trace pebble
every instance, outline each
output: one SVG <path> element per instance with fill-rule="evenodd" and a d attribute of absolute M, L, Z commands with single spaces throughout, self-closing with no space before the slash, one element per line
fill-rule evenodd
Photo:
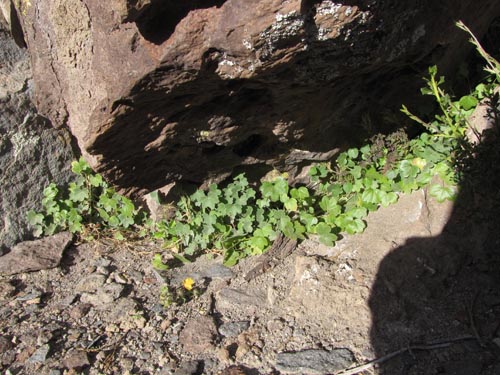
<path fill-rule="evenodd" d="M 167 330 L 171 325 L 172 323 L 173 322 L 169 319 L 165 319 L 161 322 L 160 327 L 160 329 L 163 331 Z"/>
<path fill-rule="evenodd" d="M 17 301 L 26 302 L 24 303 L 30 304 L 30 302 L 34 301 L 38 301 L 39 304 L 42 293 L 40 290 L 35 290 L 22 296 L 16 298 Z"/>
<path fill-rule="evenodd" d="M 76 286 L 76 291 L 81 292 L 93 292 L 95 291 L 103 285 L 105 284 L 106 280 L 106 276 L 101 274 L 96 274 L 94 273 L 83 278 Z"/>
<path fill-rule="evenodd" d="M 90 365 L 87 353 L 82 350 L 70 350 L 65 356 L 63 360 L 63 364 L 66 368 L 71 369 L 75 369 L 80 370 Z"/>
<path fill-rule="evenodd" d="M 222 313 L 233 311 L 238 308 L 240 309 L 244 306 L 249 314 L 256 313 L 261 308 L 266 306 L 267 302 L 265 296 L 248 291 L 244 291 L 230 288 L 224 288 L 216 295 L 216 306 L 218 311 Z"/>
<path fill-rule="evenodd" d="M 12 341 L 9 337 L 5 336 L 0 336 L 0 353 L 4 353 L 13 348 L 14 345 Z"/>
<path fill-rule="evenodd" d="M 50 346 L 49 344 L 45 344 L 36 350 L 30 357 L 27 361 L 27 362 L 32 363 L 43 363 L 46 361 L 48 354 L 50 350 Z"/>
<path fill-rule="evenodd" d="M 179 336 L 179 340 L 187 352 L 196 353 L 204 352 L 212 350 L 214 348 L 213 344 L 214 340 L 217 336 L 217 331 L 215 323 L 211 316 L 198 316 L 188 321 Z"/>
<path fill-rule="evenodd" d="M 7 299 L 11 297 L 15 294 L 15 287 L 11 284 L 6 282 L 2 282 L 1 284 L 0 282 L 0 299 Z"/>
<path fill-rule="evenodd" d="M 78 294 L 71 294 L 63 298 L 60 302 L 61 305 L 64 306 L 69 306 L 74 303 L 78 296 Z"/>
<path fill-rule="evenodd" d="M 214 278 L 226 279 L 230 279 L 234 277 L 234 272 L 230 269 L 222 264 L 216 263 L 211 266 L 206 270 L 203 272 L 201 272 L 202 277 L 207 278 L 213 279 Z"/>
<path fill-rule="evenodd" d="M 108 267 L 100 266 L 98 266 L 95 272 L 102 275 L 107 276 L 109 275 L 110 271 Z"/>
<path fill-rule="evenodd" d="M 38 334 L 37 341 L 37 345 L 42 346 L 40 345 L 47 344 L 53 337 L 53 332 L 49 330 L 43 330 Z"/>
<path fill-rule="evenodd" d="M 106 306 L 114 301 L 119 298 L 124 289 L 124 286 L 119 284 L 111 283 L 99 288 L 95 293 L 82 293 L 80 300 L 84 303 L 89 303 L 98 308 L 106 308 Z"/>
<path fill-rule="evenodd" d="M 235 337 L 250 327 L 250 322 L 248 321 L 238 321 L 236 322 L 230 322 L 222 324 L 219 328 L 219 333 L 224 336 L 227 337 Z"/>
<path fill-rule="evenodd" d="M 123 284 L 128 284 L 128 282 L 129 282 L 127 278 L 124 274 L 120 273 L 116 273 L 115 275 L 114 273 L 114 279 L 116 283 Z"/>
<path fill-rule="evenodd" d="M 109 267 L 111 265 L 112 261 L 111 259 L 104 257 L 100 258 L 99 258 L 96 263 L 96 267 Z"/>
<path fill-rule="evenodd" d="M 193 375 L 198 373 L 198 370 L 201 364 L 200 362 L 196 361 L 185 361 L 187 362 L 182 362 L 179 367 L 175 370 L 174 375 Z"/>
<path fill-rule="evenodd" d="M 87 315 L 90 310 L 92 306 L 91 304 L 82 303 L 75 306 L 69 309 L 69 316 L 74 320 L 78 320 Z"/>
<path fill-rule="evenodd" d="M 134 359 L 127 357 L 120 360 L 120 364 L 123 370 L 128 371 L 132 371 L 135 362 Z"/>

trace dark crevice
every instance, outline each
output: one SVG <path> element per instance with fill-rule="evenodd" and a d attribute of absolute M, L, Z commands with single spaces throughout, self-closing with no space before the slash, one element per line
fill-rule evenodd
<path fill-rule="evenodd" d="M 251 155 L 263 142 L 263 137 L 258 134 L 252 134 L 246 139 L 233 147 L 233 151 L 237 156 L 243 157 Z"/>
<path fill-rule="evenodd" d="M 197 9 L 205 9 L 215 6 L 220 7 L 224 4 L 226 0 L 185 0 L 181 1 L 175 0 L 153 0 L 149 6 L 143 11 L 136 21 L 136 24 L 142 36 L 147 40 L 152 43 L 159 45 L 166 41 L 173 33 L 178 23 L 187 16 L 190 11 Z"/>
<path fill-rule="evenodd" d="M 211 155 L 216 154 L 225 150 L 225 147 L 214 144 L 207 144 L 207 145 L 202 147 L 202 154 L 205 155 Z"/>

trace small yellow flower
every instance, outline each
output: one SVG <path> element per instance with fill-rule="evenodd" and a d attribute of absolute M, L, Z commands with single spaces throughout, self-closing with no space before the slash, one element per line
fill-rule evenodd
<path fill-rule="evenodd" d="M 189 277 L 185 279 L 184 280 L 182 284 L 185 289 L 189 291 L 191 291 L 193 288 L 195 284 L 195 281 L 191 278 Z"/>

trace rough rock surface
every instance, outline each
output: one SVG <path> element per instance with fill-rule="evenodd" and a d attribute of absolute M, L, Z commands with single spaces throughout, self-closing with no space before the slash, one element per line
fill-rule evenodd
<path fill-rule="evenodd" d="M 301 161 L 328 158 L 340 148 L 375 129 L 380 108 L 397 113 L 402 102 L 408 103 L 419 95 L 420 79 L 429 65 L 439 64 L 444 73 L 456 67 L 470 48 L 466 36 L 453 25 L 460 18 L 480 37 L 493 19 L 500 14 L 500 4 L 497 0 L 423 1 L 410 3 L 394 1 L 370 0 L 336 2 L 329 0 L 215 0 L 163 1 L 31 0 L 16 2 L 32 58 L 38 107 L 58 128 L 68 124 L 91 165 L 128 192 L 152 191 L 178 179 L 199 182 L 217 178 L 242 165 L 272 166 L 293 171 Z"/>
<path fill-rule="evenodd" d="M 28 241 L 22 242 L 14 246 L 9 253 L 0 257 L 0 275 L 11 275 L 21 273 L 53 268 L 58 266 L 62 258 L 64 250 L 70 245 L 73 239 L 73 235 L 68 232 L 62 232 L 55 235 L 34 241 Z"/>
<path fill-rule="evenodd" d="M 68 181 L 70 174 L 69 167 L 73 154 L 71 144 L 71 137 L 68 131 L 63 129 L 57 130 L 53 128 L 48 120 L 37 113 L 31 100 L 32 86 L 29 58 L 26 52 L 15 44 L 4 25 L 0 21 L 0 253 L 17 242 L 31 237 L 31 232 L 27 225 L 26 212 L 31 209 L 40 209 L 43 189 L 51 181 L 61 185 Z"/>

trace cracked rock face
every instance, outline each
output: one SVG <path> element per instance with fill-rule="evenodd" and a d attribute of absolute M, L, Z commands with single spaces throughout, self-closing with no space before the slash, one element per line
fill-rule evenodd
<path fill-rule="evenodd" d="M 46 119 L 38 114 L 32 102 L 32 84 L 29 57 L 25 50 L 17 46 L 9 32 L 10 27 L 2 23 L 2 13 L 0 13 L 0 254 L 19 241 L 32 238 L 26 215 L 27 211 L 31 209 L 40 210 L 43 190 L 51 181 L 57 184 L 65 184 L 70 179 L 70 164 L 73 154 L 70 135 L 66 129 L 55 130 Z"/>
<path fill-rule="evenodd" d="M 263 0 L 185 0 L 114 0 L 105 2 L 93 0 L 16 1 L 33 64 L 38 109 L 59 126 L 69 126 L 89 163 L 127 193 L 142 193 L 156 189 L 180 179 L 199 183 L 225 175 L 241 165 L 269 166 L 294 172 L 304 160 L 322 160 L 365 135 L 361 120 L 362 114 L 375 113 L 381 108 L 396 112 L 403 102 L 410 104 L 418 94 L 421 78 L 429 65 L 438 63 L 443 73 L 455 68 L 469 49 L 466 36 L 454 26 L 454 20 L 463 19 L 480 37 L 500 10 L 500 3 L 493 0 L 479 2 L 470 0 L 436 2 L 428 0 L 409 5 L 398 1 Z"/>

